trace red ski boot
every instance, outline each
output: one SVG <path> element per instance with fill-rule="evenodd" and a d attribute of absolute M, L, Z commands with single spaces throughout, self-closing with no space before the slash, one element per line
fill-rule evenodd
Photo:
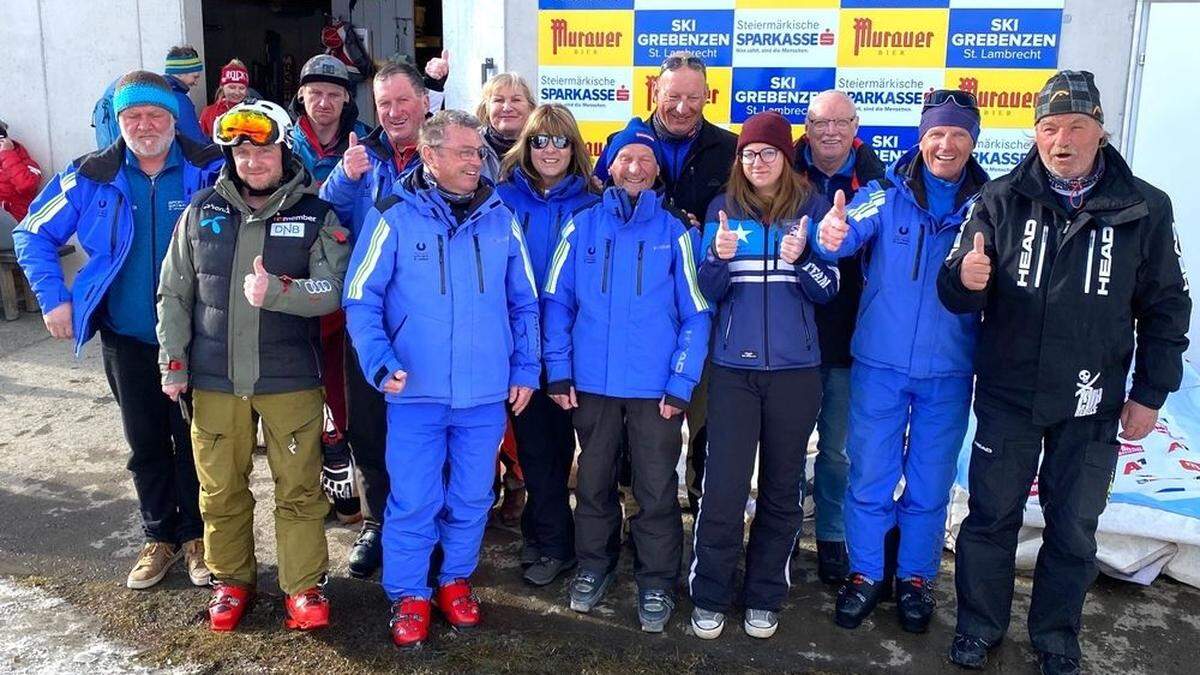
<path fill-rule="evenodd" d="M 442 586 L 437 591 L 437 606 L 448 622 L 456 629 L 466 629 L 474 627 L 479 624 L 481 617 L 480 605 L 468 581 L 464 579 L 458 579 Z"/>
<path fill-rule="evenodd" d="M 284 601 L 286 614 L 285 625 L 288 629 L 301 630 L 310 630 L 327 627 L 329 623 L 329 602 L 319 587 L 313 587 L 299 593 L 286 597 Z"/>
<path fill-rule="evenodd" d="M 429 599 L 410 596 L 398 600 L 391 606 L 391 616 L 389 622 L 389 628 L 393 642 L 398 648 L 409 649 L 420 647 L 427 637 L 429 628 L 431 607 Z"/>
<path fill-rule="evenodd" d="M 243 616 L 253 602 L 254 598 L 254 591 L 248 587 L 219 581 L 214 584 L 213 591 L 208 610 L 211 630 L 221 632 L 231 631 L 235 629 Z"/>

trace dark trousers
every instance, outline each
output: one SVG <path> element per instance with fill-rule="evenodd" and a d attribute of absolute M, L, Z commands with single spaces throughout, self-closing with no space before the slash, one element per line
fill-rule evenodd
<path fill-rule="evenodd" d="M 713 414 L 707 419 L 708 437 L 703 490 L 694 530 L 695 554 L 688 580 L 694 605 L 711 611 L 728 612 L 734 601 L 735 578 L 743 547 L 744 517 L 756 457 L 759 461 L 756 509 L 747 546 L 743 597 L 746 608 L 780 611 L 790 587 L 789 561 L 803 522 L 802 494 L 804 488 L 807 440 L 815 425 L 822 396 L 821 378 L 818 368 L 760 371 L 712 366 L 708 401 Z"/>
<path fill-rule="evenodd" d="M 351 343 L 345 349 L 346 365 L 348 422 L 346 434 L 357 469 L 356 481 L 361 503 L 365 526 L 380 527 L 383 522 L 390 486 L 386 463 L 387 407 L 384 394 L 367 381 L 360 367 L 357 354 Z"/>
<path fill-rule="evenodd" d="M 1105 508 L 1118 454 L 1117 418 L 1072 418 L 1047 426 L 1033 425 L 1031 411 L 996 401 L 980 391 L 975 404 L 978 427 L 972 449 L 969 473 L 969 514 L 962 525 L 956 545 L 957 630 L 995 643 L 1003 637 L 1009 625 L 1013 593 L 1015 551 L 1024 508 L 1035 474 L 1038 481 L 1038 494 L 1046 525 L 1035 571 L 1028 625 L 1032 645 L 1039 651 L 1080 658 L 1078 638 L 1085 594 L 1097 576 L 1095 532 L 1099 516 Z M 1044 455 L 1039 472 L 1038 460 L 1044 445 Z"/>
<path fill-rule="evenodd" d="M 639 589 L 672 591 L 677 581 L 682 551 L 682 522 L 678 494 L 678 476 L 675 468 L 682 449 L 682 415 L 664 420 L 659 411 L 659 401 L 655 399 L 622 399 L 579 392 L 578 405 L 572 416 L 581 446 L 577 475 L 575 521 L 576 553 L 581 569 L 603 574 L 616 568 L 620 549 L 620 531 L 622 514 L 617 493 L 618 452 L 622 431 L 627 425 L 632 472 L 632 491 L 640 511 L 629 520 L 635 551 L 634 574 Z"/>
<path fill-rule="evenodd" d="M 519 415 L 512 418 L 517 445 L 518 461 L 523 471 L 527 493 L 527 500 L 521 519 L 521 529 L 526 545 L 536 549 L 543 555 L 563 560 L 573 559 L 575 549 L 574 526 L 569 500 L 569 478 L 576 448 L 575 435 L 570 413 L 553 402 L 543 390 L 537 390 L 533 394 L 526 409 Z"/>
<path fill-rule="evenodd" d="M 179 405 L 162 394 L 157 346 L 105 330 L 100 331 L 105 371 L 111 390 L 120 410 L 124 434 L 131 451 L 127 467 L 132 474 L 146 540 L 176 544 L 203 537 L 203 526 L 199 505 L 199 485 L 194 462 L 189 425 L 184 421 Z M 186 404 L 190 405 L 190 396 L 185 396 Z"/>

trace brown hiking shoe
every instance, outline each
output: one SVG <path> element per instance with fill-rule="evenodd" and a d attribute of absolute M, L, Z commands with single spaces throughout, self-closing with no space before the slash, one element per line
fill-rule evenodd
<path fill-rule="evenodd" d="M 185 564 L 191 583 L 196 586 L 209 586 L 211 579 L 211 574 L 204 561 L 204 545 L 201 537 L 183 543 Z"/>
<path fill-rule="evenodd" d="M 137 561 L 127 578 L 126 584 L 129 589 L 145 589 L 151 587 L 160 582 L 167 573 L 170 567 L 179 559 L 181 551 L 174 546 L 164 542 L 149 542 L 144 545 Z"/>

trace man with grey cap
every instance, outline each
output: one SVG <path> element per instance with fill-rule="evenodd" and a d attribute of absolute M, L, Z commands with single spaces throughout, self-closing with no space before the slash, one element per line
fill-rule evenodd
<path fill-rule="evenodd" d="M 1043 673 L 1079 673 L 1081 612 L 1086 593 L 1097 574 L 1095 532 L 1112 480 L 1120 446 L 1116 434 L 1133 443 L 1152 431 L 1165 398 L 1180 385 L 1191 305 L 1168 195 L 1136 177 L 1107 138 L 1100 96 L 1089 71 L 1060 71 L 1049 79 L 1035 100 L 1035 149 L 1009 174 L 985 185 L 939 275 L 939 297 L 953 313 L 983 312 L 976 357 L 975 412 L 978 420 L 969 469 L 969 512 L 957 539 L 956 579 L 958 621 L 949 659 L 966 668 L 983 668 L 989 651 L 1003 639 L 1011 616 L 1015 551 L 1024 508 L 1034 477 L 1046 526 L 1036 565 L 1028 625 L 1032 645 L 1039 653 Z M 1131 361 L 1134 366 L 1131 389 L 1125 389 Z"/>

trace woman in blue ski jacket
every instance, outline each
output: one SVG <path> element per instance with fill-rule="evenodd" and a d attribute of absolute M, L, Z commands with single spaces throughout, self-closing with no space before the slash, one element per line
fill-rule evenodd
<path fill-rule="evenodd" d="M 719 637 L 734 601 L 735 582 L 744 531 L 743 517 L 756 458 L 759 462 L 758 505 L 746 551 L 743 628 L 752 637 L 767 638 L 774 634 L 790 584 L 788 562 L 803 520 L 802 498 L 807 440 L 814 426 L 821 399 L 820 355 L 812 305 L 829 301 L 838 292 L 838 266 L 815 256 L 806 245 L 808 222 L 822 218 L 830 206 L 804 175 L 793 171 L 794 152 L 789 121 L 773 110 L 752 116 L 743 127 L 726 192 L 716 197 L 708 208 L 699 280 L 702 291 L 717 313 L 709 387 L 708 437 L 705 478 L 694 531 L 695 555 L 688 578 L 694 607 L 691 622 L 694 633 L 705 640 Z"/>
<path fill-rule="evenodd" d="M 590 188 L 591 162 L 573 114 L 562 104 L 545 104 L 534 110 L 511 151 L 504 157 L 497 193 L 513 213 L 523 231 L 538 287 L 543 286 L 552 254 L 563 227 L 575 211 L 595 203 L 599 198 Z M 543 372 L 540 389 L 535 391 L 524 413 L 511 419 L 517 442 L 518 461 L 523 471 L 528 498 L 520 521 L 524 542 L 522 561 L 525 581 L 536 586 L 547 585 L 575 564 L 574 535 L 568 483 L 576 445 L 570 412 L 556 405 L 545 392 L 546 380 Z"/>

